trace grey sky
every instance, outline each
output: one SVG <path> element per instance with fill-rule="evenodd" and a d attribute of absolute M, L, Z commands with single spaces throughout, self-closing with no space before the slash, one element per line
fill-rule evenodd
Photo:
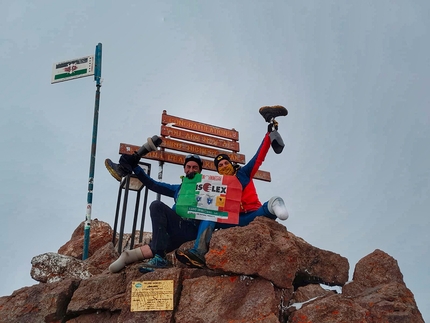
<path fill-rule="evenodd" d="M 131 1 L 127 3 L 118 1 L 6 1 L 0 3 L 1 112 L 0 207 L 3 223 L 1 241 L 0 295 L 9 295 L 18 288 L 37 284 L 30 276 L 31 257 L 47 252 L 55 252 L 65 243 L 85 216 L 94 104 L 95 85 L 91 77 L 50 85 L 52 64 L 93 54 L 97 43 L 103 43 L 103 68 L 92 217 L 113 224 L 118 185 L 103 167 L 104 158 L 117 159 L 119 142 L 141 145 L 149 136 L 159 133 L 162 110 L 180 117 L 239 130 L 242 153 L 252 156 L 263 137 L 266 125 L 258 112 L 259 106 L 281 104 L 288 108 L 289 116 L 278 120 L 286 146 L 281 156 L 270 152 L 262 168 L 271 171 L 273 183 L 255 182 L 262 202 L 277 194 L 284 196 L 291 217 L 284 223 L 290 231 L 317 247 L 338 253 L 348 258 L 352 272 L 357 261 L 378 248 L 397 259 L 407 285 L 413 293 L 425 320 L 430 320 L 429 263 L 430 155 L 429 34 L 429 1 L 156 1 Z M 164 181 L 178 183 L 181 167 L 167 164 L 164 171 Z"/>

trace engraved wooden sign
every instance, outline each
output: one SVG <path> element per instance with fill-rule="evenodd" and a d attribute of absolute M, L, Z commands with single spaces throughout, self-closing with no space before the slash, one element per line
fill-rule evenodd
<path fill-rule="evenodd" d="M 161 136 L 163 141 L 158 150 L 149 153 L 142 158 L 183 165 L 186 155 L 191 154 L 197 154 L 203 159 L 203 169 L 217 171 L 212 160 L 219 154 L 224 153 L 228 155 L 233 162 L 243 165 L 247 162 L 244 154 L 239 153 L 239 133 L 234 129 L 229 129 L 211 125 L 169 115 L 164 109 L 162 116 L 161 123 Z M 123 143 L 120 143 L 119 154 L 131 154 L 139 149 L 140 146 Z M 270 182 L 271 180 L 270 172 L 259 170 L 253 178 Z"/>

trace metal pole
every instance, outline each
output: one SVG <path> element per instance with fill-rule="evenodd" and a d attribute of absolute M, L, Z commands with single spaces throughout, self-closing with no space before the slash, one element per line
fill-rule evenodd
<path fill-rule="evenodd" d="M 130 180 L 130 174 L 125 177 L 126 180 L 124 197 L 123 204 L 122 214 L 121 219 L 119 236 L 118 245 L 118 253 L 120 254 L 123 252 L 122 247 L 124 231 L 125 223 L 126 219 L 126 215 L 128 199 Z"/>
<path fill-rule="evenodd" d="M 88 259 L 88 253 L 90 236 L 91 216 L 92 204 L 93 186 L 94 180 L 95 158 L 96 153 L 97 133 L 100 97 L 101 77 L 102 49 L 102 44 L 100 43 L 96 46 L 95 57 L 95 69 L 94 78 L 96 82 L 96 88 L 94 112 L 91 154 L 87 197 L 86 218 L 84 228 L 84 236 L 83 251 L 82 260 Z"/>
<path fill-rule="evenodd" d="M 144 199 L 143 206 L 142 217 L 141 222 L 139 239 L 139 243 L 142 243 L 143 239 L 144 223 L 145 223 L 146 211 L 148 195 L 148 189 L 149 188 L 145 187 Z M 148 164 L 148 171 L 147 175 L 150 176 L 151 174 L 151 166 L 152 165 Z"/>
<path fill-rule="evenodd" d="M 124 177 L 121 183 L 120 183 L 118 195 L 116 210 L 114 224 L 113 233 L 113 237 L 112 242 L 115 247 L 117 230 L 118 221 L 120 206 L 122 191 L 123 187 L 123 183 L 125 178 Z"/>
<path fill-rule="evenodd" d="M 137 222 L 138 216 L 138 212 L 140 200 L 141 191 L 140 189 L 137 193 L 135 207 L 135 211 L 133 220 L 132 231 L 130 239 L 130 250 L 133 249 L 134 245 L 136 229 Z"/>
<path fill-rule="evenodd" d="M 163 170 L 164 161 L 159 161 L 159 165 L 158 180 L 162 182 Z M 157 193 L 156 198 L 159 202 L 161 199 L 161 194 L 159 193 Z"/>

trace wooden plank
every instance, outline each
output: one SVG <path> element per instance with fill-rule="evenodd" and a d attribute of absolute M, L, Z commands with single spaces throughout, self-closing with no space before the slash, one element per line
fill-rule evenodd
<path fill-rule="evenodd" d="M 232 161 L 242 164 L 246 163 L 245 156 L 242 154 L 234 153 L 227 151 L 201 146 L 195 145 L 180 141 L 166 138 L 163 138 L 163 141 L 160 147 L 188 153 L 196 154 L 200 156 L 204 156 L 214 158 L 218 155 L 222 153 L 228 154 Z"/>
<path fill-rule="evenodd" d="M 234 129 L 229 129 L 215 126 L 190 120 L 177 117 L 169 115 L 168 116 L 165 109 L 162 115 L 161 123 L 164 125 L 168 124 L 172 124 L 176 127 L 180 128 L 208 134 L 224 138 L 226 138 L 238 141 L 239 139 L 239 133 Z"/>
<path fill-rule="evenodd" d="M 166 138 L 163 138 L 163 141 L 160 147 L 184 152 L 190 154 L 196 154 L 202 157 L 206 157 L 215 158 L 219 154 L 224 153 L 228 155 L 232 161 L 241 164 L 245 164 L 246 160 L 244 155 L 216 149 L 190 144 Z M 141 147 L 138 146 L 121 143 L 119 152 L 122 154 L 130 154 L 136 151 Z"/>
<path fill-rule="evenodd" d="M 185 155 L 178 154 L 165 151 L 158 150 L 149 153 L 141 158 L 162 161 L 179 165 L 183 165 L 185 159 Z M 119 151 L 120 154 L 131 154 L 139 149 L 139 146 L 132 145 L 121 143 Z M 259 170 L 253 178 L 269 182 L 271 181 L 271 177 L 270 172 Z M 213 160 L 210 160 L 202 158 L 203 162 L 203 169 L 209 170 L 216 171 L 216 169 L 213 163 Z"/>
<path fill-rule="evenodd" d="M 229 150 L 236 152 L 239 152 L 239 147 L 240 147 L 238 142 L 219 138 L 208 136 L 201 134 L 193 132 L 182 130 L 178 128 L 170 127 L 163 125 L 161 127 L 161 135 L 164 137 L 169 137 L 188 141 L 210 146 L 219 148 Z"/>

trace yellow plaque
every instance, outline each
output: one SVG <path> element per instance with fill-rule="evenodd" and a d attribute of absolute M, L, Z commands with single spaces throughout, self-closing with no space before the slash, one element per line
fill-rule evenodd
<path fill-rule="evenodd" d="M 173 310 L 173 300 L 174 284 L 173 280 L 163 280 L 159 281 L 140 281 L 142 282 L 134 281 L 132 282 L 131 295 L 131 311 L 152 311 Z"/>

